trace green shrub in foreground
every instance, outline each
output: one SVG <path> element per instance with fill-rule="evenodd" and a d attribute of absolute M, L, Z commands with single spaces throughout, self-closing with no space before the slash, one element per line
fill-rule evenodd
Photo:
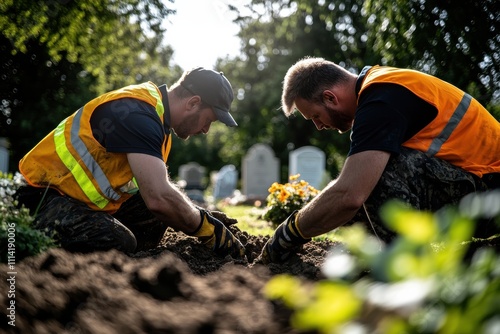
<path fill-rule="evenodd" d="M 400 235 L 388 248 L 382 245 L 361 226 L 343 227 L 340 232 L 344 241 L 340 247 L 331 250 L 321 270 L 327 278 L 316 283 L 304 282 L 300 278 L 288 275 L 276 275 L 266 286 L 264 292 L 268 298 L 279 301 L 292 310 L 291 326 L 300 331 L 316 331 L 320 333 L 345 333 L 349 332 L 364 333 L 498 333 L 500 326 L 500 260 L 493 247 L 478 248 L 470 258 L 466 258 L 467 250 L 472 244 L 464 241 L 471 240 L 473 221 L 471 217 L 476 218 L 486 211 L 500 218 L 499 193 L 491 193 L 497 197 L 485 196 L 485 200 L 497 205 L 478 204 L 477 198 L 461 204 L 461 210 L 454 208 L 446 208 L 435 214 L 413 210 L 397 202 L 387 203 L 380 212 L 385 222 Z"/>
<path fill-rule="evenodd" d="M 11 174 L 3 174 L 0 172 L 0 248 L 0 262 L 4 263 L 11 262 L 18 262 L 26 257 L 38 254 L 56 245 L 53 239 L 47 236 L 41 232 L 32 228 L 32 223 L 33 219 L 28 210 L 24 208 L 20 209 L 16 207 L 13 195 L 22 182 L 20 174 L 13 175 Z"/>

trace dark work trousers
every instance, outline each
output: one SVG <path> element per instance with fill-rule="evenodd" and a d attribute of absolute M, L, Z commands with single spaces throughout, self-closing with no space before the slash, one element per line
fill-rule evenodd
<path fill-rule="evenodd" d="M 63 196 L 53 189 L 36 188 L 29 186 L 23 186 L 15 193 L 20 205 L 23 204 L 30 209 L 30 213 L 35 216 L 34 227 L 52 237 L 60 243 L 62 247 L 70 251 L 83 252 L 117 249 L 127 253 L 153 248 L 160 242 L 167 228 L 166 224 L 155 218 L 147 208 L 140 194 L 135 195 L 125 202 L 115 214 L 111 215 L 107 213 L 93 210 L 83 203 L 67 196 Z"/>
<path fill-rule="evenodd" d="M 415 209 L 434 212 L 447 205 L 458 204 L 463 197 L 474 192 L 484 192 L 499 186 L 486 178 L 481 179 L 476 176 L 441 159 L 433 157 L 428 157 L 425 153 L 407 148 L 402 148 L 401 154 L 391 156 L 385 169 L 379 181 L 362 208 L 351 222 L 362 221 L 366 223 L 370 230 L 374 230 L 378 237 L 385 242 L 390 242 L 395 236 L 394 232 L 385 226 L 379 216 L 379 209 L 387 201 L 391 199 L 397 199 L 410 205 Z M 481 237 L 491 236 L 498 228 L 492 219 L 476 222 L 475 231 L 475 237 Z M 497 181 L 500 175 L 496 173 Z"/>

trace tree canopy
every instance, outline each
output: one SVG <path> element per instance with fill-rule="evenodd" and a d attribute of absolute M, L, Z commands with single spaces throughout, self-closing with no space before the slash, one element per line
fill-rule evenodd
<path fill-rule="evenodd" d="M 17 161 L 64 118 L 97 95 L 122 86 L 145 81 L 164 82 L 179 76 L 182 69 L 170 63 L 173 50 L 168 46 L 162 45 L 163 21 L 165 17 L 174 13 L 161 0 L 128 1 L 103 0 L 81 1 L 59 0 L 34 1 L 24 0 L 7 0 L 0 3 L 0 62 L 2 66 L 2 79 L 0 88 L 2 101 L 0 107 L 2 114 L 0 121 L 2 130 L 0 136 L 9 138 L 12 154 L 10 162 L 12 171 L 16 169 Z"/>
<path fill-rule="evenodd" d="M 467 11 L 449 1 L 381 1 L 347 0 L 328 1 L 252 0 L 244 9 L 232 7 L 239 15 L 236 21 L 241 26 L 242 55 L 236 59 L 222 60 L 219 64 L 235 84 L 240 98 L 236 102 L 236 117 L 240 127 L 234 135 L 233 145 L 243 152 L 256 141 L 270 144 L 281 159 L 283 180 L 287 179 L 288 152 L 292 149 L 307 145 L 317 146 L 328 154 L 327 168 L 334 177 L 348 148 L 348 136 L 325 131 L 317 131 L 311 123 L 298 118 L 286 119 L 280 109 L 281 83 L 288 67 L 305 56 L 322 57 L 333 61 L 356 74 L 366 65 L 378 64 L 417 69 L 440 77 L 471 93 L 499 119 L 498 106 L 500 87 L 500 71 L 499 30 L 500 10 L 493 0 L 471 1 Z"/>

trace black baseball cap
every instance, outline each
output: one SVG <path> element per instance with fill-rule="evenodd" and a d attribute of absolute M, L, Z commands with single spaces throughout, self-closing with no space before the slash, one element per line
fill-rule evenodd
<path fill-rule="evenodd" d="M 231 114 L 229 113 L 231 104 L 234 97 L 232 87 L 228 79 L 224 76 L 223 72 L 218 72 L 200 67 L 198 67 L 187 72 L 180 84 L 182 86 L 192 93 L 201 97 L 202 101 L 212 106 L 214 112 L 218 120 L 230 127 L 238 126 Z"/>

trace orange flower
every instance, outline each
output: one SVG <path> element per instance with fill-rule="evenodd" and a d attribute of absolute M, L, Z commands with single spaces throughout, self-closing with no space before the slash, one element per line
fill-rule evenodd
<path fill-rule="evenodd" d="M 279 200 L 280 202 L 284 202 L 289 198 L 290 194 L 286 189 L 282 189 L 279 195 Z"/>
<path fill-rule="evenodd" d="M 276 191 L 277 189 L 278 191 L 279 185 L 277 182 L 274 182 L 268 190 L 269 193 L 272 193 Z"/>
<path fill-rule="evenodd" d="M 316 196 L 319 192 L 318 190 L 308 184 L 308 182 L 303 180 L 297 181 L 300 175 L 299 174 L 289 176 L 290 179 L 290 183 L 281 184 L 274 182 L 268 190 L 269 194 L 267 198 L 267 210 L 263 216 L 263 218 L 271 222 L 276 226 L 289 216 L 294 210 L 298 210 L 301 208 Z"/>

